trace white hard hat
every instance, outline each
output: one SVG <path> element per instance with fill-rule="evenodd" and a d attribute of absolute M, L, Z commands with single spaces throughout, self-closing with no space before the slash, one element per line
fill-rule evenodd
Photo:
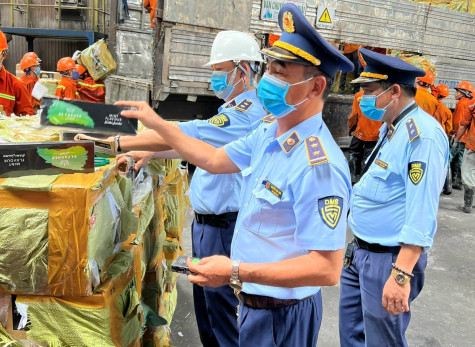
<path fill-rule="evenodd" d="M 227 61 L 232 61 L 236 62 L 241 61 L 246 61 L 263 62 L 259 46 L 253 37 L 243 32 L 235 31 L 229 30 L 231 31 L 222 31 L 218 33 L 213 42 L 210 57 L 210 61 L 203 66 L 209 66 Z"/>

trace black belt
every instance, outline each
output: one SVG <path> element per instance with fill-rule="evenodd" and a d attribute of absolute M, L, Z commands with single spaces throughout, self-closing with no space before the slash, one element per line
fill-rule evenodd
<path fill-rule="evenodd" d="M 195 218 L 198 223 L 220 228 L 228 228 L 231 222 L 236 221 L 238 212 L 230 212 L 218 215 L 207 214 L 203 214 L 195 213 Z"/>
<path fill-rule="evenodd" d="M 249 307 L 255 309 L 272 309 L 281 308 L 287 306 L 291 306 L 296 304 L 302 301 L 304 301 L 312 297 L 313 295 L 306 297 L 302 299 L 279 299 L 271 297 L 249 294 L 243 292 L 239 292 L 241 293 L 235 294 L 240 302 Z"/>
<path fill-rule="evenodd" d="M 388 253 L 399 254 L 400 248 L 402 247 L 398 246 L 385 246 L 378 244 L 369 243 L 355 236 L 354 237 L 356 243 L 359 248 L 367 250 L 371 252 L 378 253 Z"/>

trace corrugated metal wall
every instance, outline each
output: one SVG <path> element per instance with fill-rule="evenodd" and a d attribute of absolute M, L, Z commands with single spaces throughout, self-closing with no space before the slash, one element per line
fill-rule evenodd
<path fill-rule="evenodd" d="M 42 64 L 41 68 L 46 71 L 55 71 L 57 62 L 61 57 L 70 56 L 77 50 L 85 49 L 88 45 L 87 41 L 83 40 L 68 40 L 38 38 L 34 40 L 34 50 L 42 60 Z M 27 26 L 27 15 L 22 11 L 14 10 L 14 27 L 23 27 L 45 29 L 58 29 L 57 10 L 53 8 L 30 8 L 30 14 Z M 5 66 L 10 73 L 15 73 L 15 66 L 21 59 L 23 54 L 27 52 L 27 42 L 25 38 L 20 36 L 13 36 L 13 40 L 9 42 L 10 54 L 5 62 Z M 82 11 L 83 16 L 83 20 L 68 20 L 64 16 L 61 22 L 61 29 L 78 30 L 91 30 L 91 16 L 89 11 Z M 11 6 L 0 6 L 0 26 L 12 27 L 11 12 Z M 52 4 L 55 0 L 29 0 L 29 4 Z M 83 2 L 87 7 L 94 1 L 97 3 L 96 8 L 102 8 L 102 0 L 83 0 Z M 110 13 L 111 2 L 117 5 L 117 0 L 105 0 L 106 13 Z M 103 16 L 97 13 L 98 17 L 97 21 L 99 26 L 98 31 L 103 31 Z M 109 17 L 106 15 L 105 28 L 105 32 L 109 33 Z M 13 2 L 26 4 L 26 0 L 16 0 Z M 0 0 L 0 3 L 9 3 L 9 0 Z M 27 9 L 22 7 L 23 10 Z"/>

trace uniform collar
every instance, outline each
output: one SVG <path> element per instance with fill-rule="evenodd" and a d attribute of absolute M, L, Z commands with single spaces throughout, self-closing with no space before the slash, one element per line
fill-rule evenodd
<path fill-rule="evenodd" d="M 390 141 L 394 135 L 399 124 L 404 123 L 402 120 L 408 117 L 412 112 L 412 111 L 400 119 L 398 119 L 399 115 L 392 124 L 391 124 L 388 129 L 387 123 L 383 123 L 379 130 L 379 136 L 380 138 L 384 136 L 388 137 L 389 142 Z M 407 108 L 411 107 L 415 102 L 414 100 L 407 105 L 405 106 L 403 110 L 401 110 L 400 114 L 404 112 Z M 394 122 L 395 122 L 397 123 L 395 125 Z"/>
<path fill-rule="evenodd" d="M 229 108 L 234 107 L 239 104 L 242 100 L 246 99 L 250 99 L 253 100 L 257 98 L 257 91 L 255 88 L 244 92 L 238 95 L 233 99 L 227 102 L 220 106 L 220 107 L 217 112 L 221 112 L 224 109 L 228 107 Z"/>
<path fill-rule="evenodd" d="M 65 86 L 68 85 L 76 85 L 77 81 L 75 81 L 65 77 L 62 77 L 61 82 L 60 80 L 60 84 Z"/>
<path fill-rule="evenodd" d="M 290 129 L 285 133 L 280 136 L 276 139 L 283 151 L 288 155 L 293 152 L 293 150 L 303 143 L 308 136 L 318 134 L 323 122 L 322 118 L 322 114 L 321 112 L 309 118 Z M 266 132 L 266 136 L 270 138 L 275 136 L 278 125 L 277 121 L 270 124 Z"/>

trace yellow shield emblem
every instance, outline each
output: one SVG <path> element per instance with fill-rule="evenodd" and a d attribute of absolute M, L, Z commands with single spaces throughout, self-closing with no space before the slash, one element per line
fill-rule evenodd
<path fill-rule="evenodd" d="M 339 197 L 335 196 L 330 196 L 332 197 L 327 197 L 319 200 L 318 202 L 319 212 L 323 222 L 332 229 L 335 229 L 340 219 L 343 206 L 343 199 Z"/>
<path fill-rule="evenodd" d="M 221 114 L 217 115 L 208 120 L 209 123 L 214 125 L 218 127 L 225 127 L 229 125 L 230 125 L 230 120 L 228 116 L 224 114 Z"/>
<path fill-rule="evenodd" d="M 423 177 L 425 172 L 426 164 L 418 161 L 419 162 L 411 162 L 409 165 L 409 177 L 411 181 L 414 185 L 416 185 L 420 182 Z"/>

